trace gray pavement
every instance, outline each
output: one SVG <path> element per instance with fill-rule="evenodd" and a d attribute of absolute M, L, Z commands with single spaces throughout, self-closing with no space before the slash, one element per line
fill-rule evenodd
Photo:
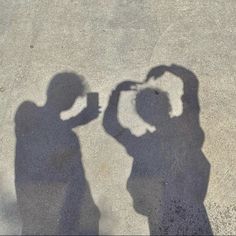
<path fill-rule="evenodd" d="M 107 234 L 194 233 L 212 233 L 216 235 L 236 235 L 236 182 L 235 178 L 236 128 L 236 84 L 235 80 L 236 42 L 236 1 L 198 0 L 194 1 L 164 0 L 135 0 L 39 1 L 0 1 L 0 178 L 0 234 L 40 233 L 45 234 L 75 234 L 82 233 Z M 86 96 L 82 96 L 84 92 L 98 93 L 101 113 L 97 116 L 94 112 L 82 113 L 81 119 L 75 116 L 86 107 Z M 93 94 L 89 102 L 96 111 L 97 94 Z M 142 84 L 129 86 L 124 83 L 114 91 L 118 84 L 127 81 L 135 81 Z M 51 83 L 60 72 L 63 82 L 55 85 Z M 79 92 L 77 87 L 83 77 L 84 91 Z M 155 100 L 153 90 L 161 99 Z M 155 113 L 155 106 L 160 108 L 160 113 Z M 151 79 L 143 83 L 149 73 Z M 160 65 L 165 65 L 164 69 L 155 68 Z M 67 71 L 73 75 L 69 81 Z"/>

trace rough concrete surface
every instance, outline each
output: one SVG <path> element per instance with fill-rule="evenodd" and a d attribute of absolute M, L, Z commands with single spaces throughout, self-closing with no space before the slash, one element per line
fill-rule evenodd
<path fill-rule="evenodd" d="M 79 222 L 85 222 L 84 228 L 87 233 L 98 233 L 89 226 L 99 224 L 99 234 L 146 234 L 158 232 L 158 216 L 150 216 L 157 203 L 158 194 L 163 188 L 168 193 L 169 189 L 183 190 L 183 198 L 190 196 L 197 199 L 201 214 L 208 218 L 214 235 L 236 235 L 236 181 L 235 177 L 236 131 L 236 76 L 236 0 L 198 0 L 194 1 L 150 0 L 100 0 L 28 1 L 18 0 L 14 1 L 2 0 L 0 4 L 0 112 L 0 234 L 21 234 L 24 221 L 25 232 L 58 234 L 58 224 L 65 224 L 59 233 L 75 233 L 81 231 L 73 231 L 73 216 L 68 217 L 81 204 L 79 212 L 84 218 Z M 63 170 L 58 174 L 50 171 L 39 161 L 34 163 L 34 152 L 28 161 L 23 151 L 28 150 L 44 155 L 54 144 L 61 157 L 68 154 L 60 153 L 60 145 L 55 141 L 64 142 L 63 138 L 69 135 L 73 144 L 79 145 L 72 131 L 64 127 L 63 120 L 67 120 L 74 116 L 86 106 L 86 97 L 79 98 L 71 109 L 61 114 L 62 119 L 54 123 L 53 110 L 46 110 L 47 91 L 51 80 L 56 74 L 65 72 L 72 72 L 84 77 L 89 86 L 88 90 L 99 94 L 100 115 L 82 127 L 71 127 L 80 140 L 81 159 L 74 162 L 70 168 L 78 167 L 73 175 L 70 169 Z M 112 92 L 118 84 L 124 81 L 131 81 L 143 82 L 151 68 L 161 65 L 171 66 L 173 64 L 179 65 L 194 74 L 193 78 L 198 81 L 198 91 L 190 86 L 189 91 L 196 92 L 196 105 L 190 97 L 188 106 L 193 110 L 193 129 L 183 132 L 187 118 L 182 116 L 185 105 L 180 102 L 186 90 L 179 76 L 169 72 L 163 74 L 161 79 L 139 85 L 139 89 L 147 93 L 139 93 L 139 99 L 149 96 L 144 87 L 157 86 L 168 93 L 171 112 L 170 125 L 156 126 L 141 118 L 137 113 L 144 114 L 142 109 L 137 111 L 133 108 L 137 91 L 122 91 L 117 115 L 121 125 L 131 130 L 132 137 L 136 137 L 140 144 L 129 141 L 114 133 L 115 129 L 109 115 L 108 101 Z M 178 141 L 187 145 L 183 147 L 190 154 L 180 168 L 183 174 L 179 183 L 174 173 L 170 183 L 159 181 L 157 174 L 141 173 L 137 176 L 137 170 L 140 159 L 146 164 L 144 149 L 152 152 L 157 147 L 152 142 L 151 134 L 156 135 L 165 128 L 170 133 L 170 137 L 162 136 L 163 146 L 156 151 L 170 156 L 177 151 Z M 15 122 L 31 125 L 30 121 L 36 121 L 33 126 L 39 136 L 29 136 L 28 141 L 16 137 L 17 133 L 24 136 L 25 132 L 15 130 Z M 156 159 L 151 158 L 147 168 L 154 170 L 160 166 Z M 71 93 L 62 89 L 60 99 L 72 97 Z M 49 141 L 44 143 L 43 131 L 50 133 Z M 178 233 L 172 223 L 168 233 Z M 172 128 L 182 131 L 172 137 Z M 197 137 L 198 143 L 190 143 L 191 137 Z M 79 195 L 81 186 L 84 188 L 85 197 Z M 45 114 L 49 123 L 43 129 Z M 193 158 L 198 154 L 202 158 L 201 162 Z M 63 205 L 69 204 L 69 209 L 63 209 Z M 191 221 L 191 211 L 186 215 Z M 181 212 L 183 205 L 174 212 Z M 22 149 L 21 140 L 27 149 Z M 74 183 L 68 185 L 68 178 Z M 19 195 L 16 201 L 16 187 Z M 198 217 L 192 221 L 202 221 Z M 163 175 L 166 167 L 162 167 Z M 56 165 L 61 166 L 60 160 Z"/>

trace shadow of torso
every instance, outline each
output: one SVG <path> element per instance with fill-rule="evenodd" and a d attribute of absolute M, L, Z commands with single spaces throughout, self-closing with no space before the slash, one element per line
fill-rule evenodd
<path fill-rule="evenodd" d="M 16 114 L 16 133 L 17 141 L 16 145 L 15 176 L 17 199 L 23 223 L 22 234 L 98 234 L 98 228 L 99 212 L 93 201 L 85 175 L 81 159 L 80 144 L 78 138 L 72 130 L 67 122 L 62 121 L 58 115 L 44 107 L 37 107 L 33 102 L 24 102 L 19 108 Z"/>
<path fill-rule="evenodd" d="M 204 139 L 204 135 L 200 127 L 198 127 L 191 121 L 191 117 L 181 116 L 180 117 L 172 118 L 166 121 L 158 130 L 153 133 L 147 133 L 140 137 L 130 139 L 123 142 L 128 154 L 133 157 L 133 164 L 131 173 L 127 183 L 127 188 L 133 199 L 134 203 L 134 207 L 138 213 L 145 215 L 149 218 L 150 231 L 151 235 L 162 234 L 211 234 L 211 230 L 208 218 L 203 203 L 206 194 L 208 182 L 210 166 L 201 149 Z"/>

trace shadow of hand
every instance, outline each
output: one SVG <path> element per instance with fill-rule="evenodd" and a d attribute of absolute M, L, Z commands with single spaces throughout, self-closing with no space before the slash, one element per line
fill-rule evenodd
<path fill-rule="evenodd" d="M 80 114 L 84 121 L 85 120 L 87 122 L 89 122 L 97 118 L 101 112 L 100 109 L 100 107 L 96 108 L 98 109 L 90 107 L 87 107 L 83 109 Z"/>

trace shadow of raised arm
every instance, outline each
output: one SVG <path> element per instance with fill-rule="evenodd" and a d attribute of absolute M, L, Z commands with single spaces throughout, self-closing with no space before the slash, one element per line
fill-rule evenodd
<path fill-rule="evenodd" d="M 91 121 L 97 118 L 100 112 L 96 109 L 92 109 L 87 107 L 83 109 L 78 115 L 71 118 L 63 122 L 66 122 L 70 128 L 74 128 L 78 126 L 86 125 L 87 124 Z"/>
<path fill-rule="evenodd" d="M 104 113 L 103 124 L 105 131 L 109 134 L 119 142 L 126 146 L 128 140 L 137 138 L 136 137 L 136 136 L 131 134 L 130 130 L 126 128 L 123 127 L 120 123 L 118 119 L 118 105 L 121 91 L 127 91 L 131 89 L 131 86 L 136 84 L 135 82 L 129 81 L 125 81 L 118 85 L 115 90 L 113 90 L 109 100 L 108 105 Z"/>
<path fill-rule="evenodd" d="M 198 117 L 200 110 L 200 108 L 198 98 L 198 80 L 195 74 L 189 70 L 181 66 L 174 64 L 170 65 L 172 66 L 167 66 L 163 65 L 152 68 L 149 72 L 146 78 L 146 82 L 147 81 L 151 78 L 157 79 L 161 77 L 165 72 L 169 72 L 178 77 L 182 80 L 184 88 L 182 99 L 183 107 L 183 112 L 182 116 L 186 115 L 186 113 L 190 110 L 195 113 L 195 118 L 197 118 L 197 123 L 199 117 Z"/>

